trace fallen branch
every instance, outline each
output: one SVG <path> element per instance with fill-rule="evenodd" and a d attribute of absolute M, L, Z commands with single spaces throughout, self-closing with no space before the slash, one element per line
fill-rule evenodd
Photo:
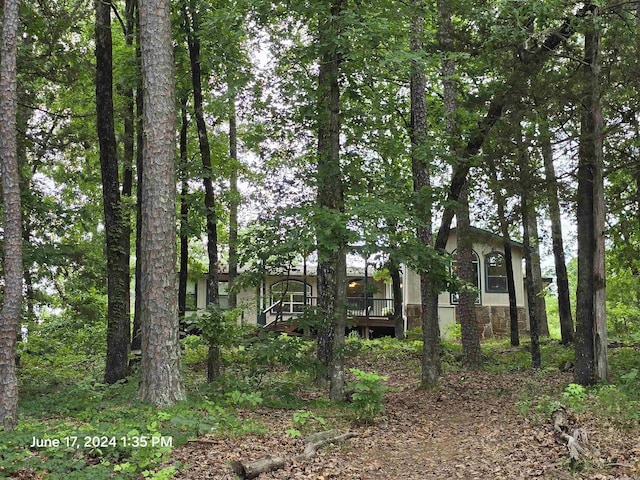
<path fill-rule="evenodd" d="M 218 444 L 219 442 L 214 440 L 202 439 L 191 439 L 193 440 L 188 440 L 187 443 L 189 443 L 194 444 L 192 443 L 199 444 Z"/>
<path fill-rule="evenodd" d="M 252 479 L 263 473 L 269 472 L 283 468 L 286 463 L 285 459 L 281 457 L 272 457 L 268 455 L 256 460 L 245 462 L 234 461 L 230 463 L 235 474 L 239 476 L 242 480 L 248 479 Z"/>
<path fill-rule="evenodd" d="M 283 468 L 287 462 L 284 458 L 267 455 L 256 460 L 248 461 L 235 461 L 231 462 L 231 466 L 235 474 L 239 476 L 242 480 L 247 480 L 255 478 L 262 473 L 274 471 Z M 358 435 L 354 432 L 349 432 L 342 434 L 334 430 L 329 430 L 311 435 L 305 439 L 305 448 L 303 453 L 293 458 L 294 461 L 303 461 L 308 460 L 314 456 L 318 450 L 330 443 L 339 443 Z"/>
<path fill-rule="evenodd" d="M 568 414 L 564 408 L 559 408 L 552 413 L 552 417 L 554 428 L 559 438 L 563 440 L 566 444 L 569 454 L 570 461 L 572 465 L 582 460 L 589 459 L 591 456 L 589 441 L 586 430 L 581 428 L 577 428 L 570 430 Z"/>
<path fill-rule="evenodd" d="M 295 457 L 295 460 L 307 460 L 314 456 L 320 448 L 330 443 L 339 443 L 358 435 L 354 432 L 348 432 L 344 434 L 339 434 L 334 430 L 329 430 L 324 432 L 320 432 L 309 436 L 306 440 L 306 446 L 303 453 Z"/>

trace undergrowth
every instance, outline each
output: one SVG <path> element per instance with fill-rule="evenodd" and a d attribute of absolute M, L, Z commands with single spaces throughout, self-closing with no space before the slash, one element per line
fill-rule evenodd
<path fill-rule="evenodd" d="M 372 423 L 383 413 L 386 376 L 364 372 L 376 363 L 400 371 L 418 368 L 422 352 L 422 343 L 417 335 L 402 341 L 391 338 L 368 340 L 348 337 L 344 352 L 347 362 L 359 368 L 351 370 L 351 404 L 331 403 L 314 385 L 314 378 L 323 372 L 315 359 L 315 342 L 298 337 L 265 335 L 239 330 L 235 339 L 223 352 L 224 374 L 210 385 L 206 381 L 205 363 L 208 345 L 197 336 L 189 336 L 183 340 L 183 374 L 188 399 L 170 408 L 158 409 L 137 400 L 138 375 L 134 372 L 127 380 L 111 385 L 102 384 L 103 368 L 102 332 L 94 326 L 76 329 L 75 335 L 56 327 L 30 332 L 29 342 L 20 345 L 20 419 L 16 431 L 0 433 L 0 477 L 9 477 L 29 471 L 48 479 L 172 478 L 182 465 L 166 465 L 173 448 L 203 434 L 228 437 L 268 433 L 259 423 L 238 414 L 238 410 L 251 410 L 265 407 L 291 410 L 291 423 L 283 427 L 290 436 L 306 435 L 314 430 L 344 426 L 351 420 L 357 423 Z M 640 419 L 640 356 L 630 347 L 610 349 L 611 383 L 587 388 L 572 384 L 569 375 L 564 386 L 557 382 L 558 368 L 573 360 L 573 349 L 545 339 L 541 345 L 543 369 L 531 373 L 521 387 L 520 401 L 515 405 L 519 412 L 535 421 L 546 422 L 554 409 L 562 406 L 576 413 L 587 412 L 604 417 L 625 428 L 637 426 Z M 498 374 L 532 369 L 528 342 L 513 348 L 507 340 L 482 342 L 484 369 Z M 460 342 L 442 342 L 441 359 L 444 372 L 462 370 Z"/>

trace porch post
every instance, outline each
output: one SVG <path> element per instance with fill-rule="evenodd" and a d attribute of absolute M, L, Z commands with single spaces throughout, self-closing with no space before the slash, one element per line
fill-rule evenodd
<path fill-rule="evenodd" d="M 307 303 L 307 268 L 306 255 L 304 255 L 303 258 L 303 279 L 304 283 L 303 290 L 303 305 L 306 309 Z"/>
<path fill-rule="evenodd" d="M 365 317 L 368 324 L 370 313 L 369 315 L 368 295 L 368 256 L 369 258 L 368 251 L 365 255 L 365 265 L 364 288 L 364 301 Z"/>

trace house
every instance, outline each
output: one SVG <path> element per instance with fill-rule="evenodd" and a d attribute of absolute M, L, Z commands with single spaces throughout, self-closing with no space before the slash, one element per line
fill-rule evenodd
<path fill-rule="evenodd" d="M 238 292 L 238 303 L 243 309 L 243 320 L 277 330 L 290 331 L 295 328 L 295 318 L 307 309 L 317 304 L 317 281 L 315 265 L 303 265 L 292 269 L 285 275 L 266 275 L 256 288 Z M 478 295 L 474 311 L 483 337 L 508 335 L 510 319 L 506 275 L 506 267 L 502 237 L 481 229 L 472 228 L 473 249 Z M 373 278 L 367 266 L 350 265 L 347 270 L 347 310 L 350 323 L 364 335 L 394 335 L 392 288 L 390 284 Z M 403 265 L 403 315 L 406 330 L 420 325 L 421 300 L 419 275 Z M 528 329 L 528 319 L 523 270 L 524 247 L 521 243 L 512 241 L 512 252 L 519 323 L 522 331 Z M 457 293 L 441 292 L 438 301 L 438 310 L 440 330 L 443 335 L 447 335 L 447 328 L 457 322 Z M 190 301 L 190 310 L 206 309 L 207 287 L 205 277 L 189 285 Z M 220 303 L 223 308 L 228 304 L 228 272 L 224 267 L 219 270 Z M 456 230 L 452 229 L 446 247 L 447 252 L 454 253 L 456 248 Z"/>
<path fill-rule="evenodd" d="M 473 243 L 474 266 L 476 273 L 476 287 L 478 291 L 474 312 L 477 319 L 482 337 L 508 336 L 510 329 L 509 298 L 507 287 L 506 267 L 503 238 L 491 232 L 472 227 L 471 232 Z M 511 245 L 519 325 L 521 332 L 529 329 L 528 308 L 523 271 L 524 245 L 511 240 Z M 419 276 L 408 268 L 403 282 L 407 284 L 404 290 L 405 313 L 408 330 L 419 325 L 421 308 L 420 285 Z M 438 299 L 438 315 L 441 334 L 445 334 L 449 326 L 457 323 L 457 293 L 441 292 Z M 455 253 L 457 242 L 456 229 L 452 229 L 445 248 L 447 252 Z"/>

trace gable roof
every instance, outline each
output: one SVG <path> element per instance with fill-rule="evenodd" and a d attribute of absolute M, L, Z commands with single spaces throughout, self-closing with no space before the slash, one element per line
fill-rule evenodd
<path fill-rule="evenodd" d="M 471 234 L 473 239 L 480 239 L 484 241 L 491 240 L 497 242 L 503 243 L 503 239 L 502 235 L 497 234 L 493 232 L 475 227 L 471 226 L 470 228 Z M 520 249 L 524 249 L 524 244 L 514 240 L 512 238 L 510 242 L 512 246 Z M 457 229 L 455 227 L 450 229 L 450 235 L 454 235 Z"/>

